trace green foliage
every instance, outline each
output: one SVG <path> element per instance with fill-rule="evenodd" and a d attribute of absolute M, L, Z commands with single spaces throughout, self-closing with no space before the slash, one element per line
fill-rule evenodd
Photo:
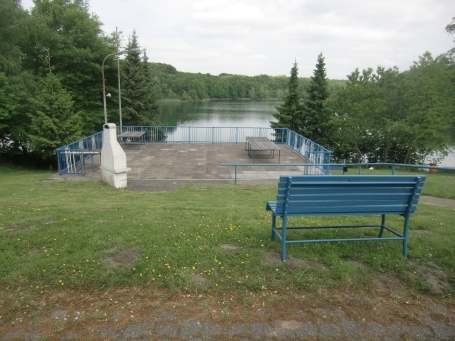
<path fill-rule="evenodd" d="M 97 17 L 90 12 L 87 1 L 56 0 L 36 1 L 31 13 L 31 23 L 21 44 L 21 49 L 24 53 L 23 66 L 27 69 L 32 70 L 35 75 L 42 78 L 46 77 L 47 69 L 40 63 L 47 51 L 52 51 L 51 60 L 54 74 L 60 78 L 63 87 L 73 95 L 75 110 L 82 113 L 83 133 L 87 135 L 100 130 L 103 122 L 102 104 L 100 100 L 101 74 L 101 63 L 104 57 L 114 51 L 114 42 L 105 37 L 101 29 L 101 23 Z M 106 79 L 115 86 L 116 82 L 115 68 L 106 67 Z M 109 59 L 108 63 L 114 64 L 114 59 Z"/>
<path fill-rule="evenodd" d="M 9 146 L 10 126 L 15 111 L 17 107 L 17 100 L 12 90 L 8 79 L 4 73 L 0 73 L 0 127 L 1 145 L 3 153 Z"/>
<path fill-rule="evenodd" d="M 9 75 L 18 73 L 22 70 L 20 60 L 22 54 L 18 44 L 23 34 L 23 30 L 27 28 L 27 16 L 25 11 L 21 8 L 19 0 L 0 0 L 0 42 L 1 40 L 0 49 L 0 71 Z"/>
<path fill-rule="evenodd" d="M 154 90 L 155 86 L 155 79 L 150 75 L 148 60 L 145 52 L 142 60 L 139 51 L 135 50 L 139 47 L 135 30 L 128 43 L 127 50 L 128 50 L 122 70 L 122 78 L 123 82 L 122 91 L 122 102 L 123 106 L 122 113 L 122 117 L 123 125 L 156 125 L 155 118 L 159 113 L 159 108 Z"/>
<path fill-rule="evenodd" d="M 30 133 L 31 145 L 33 150 L 43 152 L 44 156 L 54 155 L 56 147 L 57 148 L 79 139 L 82 137 L 81 130 L 81 116 L 80 112 L 75 112 L 73 107 L 74 103 L 70 94 L 63 88 L 58 77 L 53 74 L 49 67 L 49 75 L 39 83 L 37 96 L 31 100 L 35 108 L 34 112 L 29 115 L 31 119 Z"/>
<path fill-rule="evenodd" d="M 288 92 L 284 99 L 284 103 L 276 108 L 278 112 L 272 115 L 277 121 L 270 122 L 272 128 L 288 128 L 298 133 L 300 127 L 302 111 L 302 107 L 300 103 L 300 96 L 298 78 L 298 69 L 296 61 L 291 70 L 291 75 L 289 79 Z"/>
<path fill-rule="evenodd" d="M 452 19 L 451 23 L 448 24 L 445 28 L 446 32 L 449 34 L 455 34 L 455 17 L 453 18 Z"/>
<path fill-rule="evenodd" d="M 349 81 L 345 89 L 338 92 L 335 97 L 331 99 L 329 106 L 333 113 L 331 123 L 332 128 L 330 133 L 332 142 L 330 146 L 333 149 L 334 157 L 341 160 L 354 160 L 357 162 L 361 162 L 365 154 L 369 151 L 375 140 L 376 124 L 375 120 L 379 116 L 374 113 L 382 108 L 378 100 L 372 69 L 363 70 L 361 74 L 357 68 L 348 78 Z"/>
<path fill-rule="evenodd" d="M 217 76 L 208 74 L 179 72 L 171 65 L 159 63 L 150 63 L 152 75 L 158 79 L 161 89 L 161 98 L 166 99 L 180 99 L 190 101 L 210 99 L 251 99 L 255 100 L 270 99 L 284 99 L 288 92 L 288 78 L 285 76 L 276 76 L 260 75 L 251 77 L 247 76 L 222 73 Z M 345 81 L 329 80 L 329 86 L 334 90 L 342 87 Z M 298 78 L 299 89 L 303 89 L 309 85 L 309 78 Z M 304 92 L 302 91 L 300 98 Z"/>
<path fill-rule="evenodd" d="M 419 61 L 415 62 L 405 77 L 403 100 L 406 106 L 407 114 L 399 130 L 400 141 L 406 152 L 403 163 L 422 162 L 426 155 L 430 154 L 435 151 L 447 152 L 450 137 L 440 132 L 452 123 L 453 116 L 452 115 L 454 106 L 455 88 L 451 82 L 451 76 L 446 64 L 442 62 L 439 58 L 434 59 L 428 51 L 424 55 L 419 57 Z"/>
<path fill-rule="evenodd" d="M 321 52 L 318 56 L 316 67 L 311 78 L 310 85 L 305 98 L 304 98 L 302 114 L 300 118 L 300 134 L 322 145 L 327 145 L 329 140 L 328 124 L 329 122 L 329 114 L 325 107 L 325 103 L 329 95 L 328 80 L 327 80 L 324 57 Z"/>
<path fill-rule="evenodd" d="M 400 73 L 397 68 L 389 69 L 378 67 L 376 75 L 371 68 L 360 72 L 356 70 L 349 77 L 347 86 L 335 94 L 328 103 L 331 113 L 331 147 L 335 159 L 361 162 L 365 156 L 371 162 L 423 163 L 426 157 L 436 151 L 446 154 L 450 137 L 443 131 L 453 122 L 455 87 L 451 80 L 453 76 L 446 58 L 442 56 L 434 59 L 428 51 L 406 72 Z"/>
<path fill-rule="evenodd" d="M 151 76 L 149 67 L 148 58 L 145 52 L 144 53 L 142 63 L 143 71 L 143 75 L 145 79 L 146 83 L 146 88 L 147 90 L 144 97 L 144 110 L 141 116 L 142 122 L 144 122 L 143 126 L 144 125 L 157 125 L 156 118 L 160 114 L 160 109 L 158 103 L 158 94 L 156 89 L 157 87 L 157 80 Z"/>

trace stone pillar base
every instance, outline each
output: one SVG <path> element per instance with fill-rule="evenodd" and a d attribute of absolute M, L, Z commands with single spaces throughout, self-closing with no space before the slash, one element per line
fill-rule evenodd
<path fill-rule="evenodd" d="M 101 177 L 103 181 L 116 188 L 126 188 L 127 186 L 127 172 L 131 170 L 130 168 L 127 168 L 117 173 L 115 173 L 110 170 L 100 167 L 101 169 Z"/>

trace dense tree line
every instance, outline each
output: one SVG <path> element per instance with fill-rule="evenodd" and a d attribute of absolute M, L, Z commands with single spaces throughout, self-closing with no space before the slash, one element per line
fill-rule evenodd
<path fill-rule="evenodd" d="M 243 99 L 259 100 L 266 99 L 277 99 L 282 100 L 287 94 L 288 76 L 277 76 L 262 75 L 254 76 L 235 75 L 224 73 L 217 75 L 194 73 L 179 72 L 171 65 L 160 63 L 150 63 L 151 71 L 159 85 L 158 91 L 160 98 L 165 99 L 197 100 L 218 99 L 230 99 L 234 100 Z M 303 97 L 310 82 L 310 78 L 298 78 L 300 92 L 298 96 Z M 345 84 L 345 80 L 328 80 L 328 86 L 331 92 L 342 88 Z"/>
<path fill-rule="evenodd" d="M 375 72 L 371 67 L 361 71 L 357 69 L 349 75 L 346 86 L 334 93 L 328 90 L 323 56 L 319 54 L 317 64 L 306 95 L 300 99 L 297 79 L 297 63 L 291 68 L 291 76 L 288 83 L 288 94 L 274 116 L 277 121 L 271 122 L 272 127 L 287 127 L 332 150 L 335 161 L 362 162 L 366 160 L 374 162 L 422 163 L 430 155 L 436 152 L 446 155 L 451 143 L 448 128 L 455 124 L 455 64 L 451 51 L 435 58 L 428 52 L 424 52 L 408 71 L 401 72 L 396 68 L 388 68 L 378 67 Z"/>
<path fill-rule="evenodd" d="M 104 66 L 106 93 L 113 94 L 108 101 L 108 121 L 117 123 L 119 119 L 118 108 L 117 62 L 116 58 L 118 46 L 121 42 L 118 34 L 107 34 L 101 30 L 101 23 L 96 16 L 90 12 L 88 2 L 84 0 L 35 0 L 31 12 L 24 11 L 19 0 L 0 0 L 0 105 L 0 154 L 4 157 L 25 154 L 28 159 L 52 156 L 56 148 L 102 129 L 103 120 L 102 63 L 106 57 Z M 159 111 L 155 79 L 151 72 L 145 51 L 136 51 L 139 47 L 135 32 L 129 37 L 124 56 L 119 62 L 122 73 L 122 101 L 124 105 L 125 124 L 132 125 L 156 124 L 155 119 Z"/>

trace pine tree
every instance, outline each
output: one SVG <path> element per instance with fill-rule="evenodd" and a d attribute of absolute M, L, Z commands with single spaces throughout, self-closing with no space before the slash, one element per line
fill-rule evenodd
<path fill-rule="evenodd" d="M 328 113 L 325 109 L 325 101 L 329 96 L 328 81 L 326 76 L 325 63 L 322 53 L 318 55 L 316 67 L 310 81 L 310 85 L 307 96 L 304 100 L 303 105 L 303 110 L 299 132 L 304 136 L 322 145 L 326 145 L 329 141 L 328 134 Z"/>
<path fill-rule="evenodd" d="M 271 128 L 288 128 L 293 131 L 298 132 L 299 128 L 300 117 L 302 108 L 300 102 L 299 90 L 298 77 L 298 69 L 297 64 L 295 61 L 291 71 L 291 75 L 289 81 L 288 88 L 288 92 L 284 99 L 284 103 L 281 105 L 276 107 L 277 113 L 273 114 L 273 117 L 278 120 L 277 122 L 271 121 Z M 283 141 L 283 138 L 277 134 L 276 141 Z"/>
<path fill-rule="evenodd" d="M 144 105 L 144 111 L 142 116 L 141 114 L 141 125 L 157 125 L 156 118 L 159 115 L 160 109 L 159 105 L 157 104 L 156 83 L 150 72 L 148 58 L 145 52 L 144 52 L 142 64 L 143 66 L 143 74 L 145 79 L 147 91 L 145 94 Z"/>
<path fill-rule="evenodd" d="M 123 125 L 140 125 L 142 121 L 142 116 L 146 108 L 147 84 L 144 74 L 144 70 L 140 56 L 140 51 L 137 50 L 139 47 L 137 40 L 136 32 L 133 30 L 133 34 L 130 38 L 127 46 L 128 52 L 126 56 L 124 66 L 122 70 L 122 102 L 123 106 L 122 111 L 122 121 Z"/>
<path fill-rule="evenodd" d="M 48 65 L 48 75 L 42 80 L 37 94 L 31 101 L 35 109 L 34 113 L 28 115 L 31 119 L 31 132 L 30 136 L 33 151 L 41 152 L 47 157 L 52 155 L 56 148 L 77 140 L 82 137 L 81 131 L 82 127 L 81 112 L 74 112 L 74 102 L 70 93 L 62 87 L 60 79 L 54 75 L 50 66 L 50 55 L 49 53 L 45 60 Z"/>

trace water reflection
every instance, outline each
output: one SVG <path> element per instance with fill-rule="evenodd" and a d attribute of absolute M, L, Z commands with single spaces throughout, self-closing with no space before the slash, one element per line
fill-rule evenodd
<path fill-rule="evenodd" d="M 272 114 L 276 112 L 275 107 L 282 103 L 278 101 L 211 101 L 209 102 L 163 102 L 161 105 L 161 113 L 159 120 L 162 125 L 174 126 L 187 125 L 202 127 L 270 127 L 270 122 L 273 118 Z"/>

